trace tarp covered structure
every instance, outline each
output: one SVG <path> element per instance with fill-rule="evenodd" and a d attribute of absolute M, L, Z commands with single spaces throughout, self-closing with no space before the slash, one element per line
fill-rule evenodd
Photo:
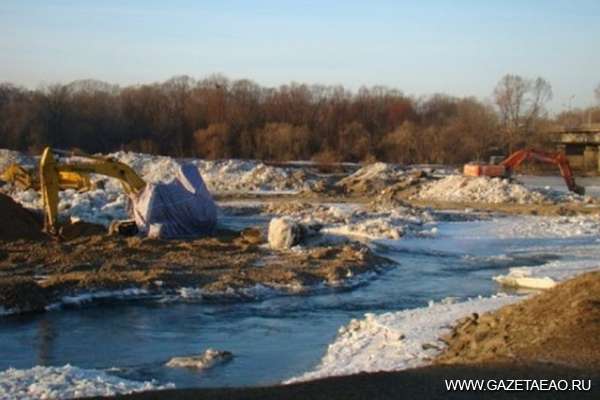
<path fill-rule="evenodd" d="M 149 184 L 138 194 L 132 198 L 134 219 L 141 232 L 152 237 L 168 239 L 173 238 L 190 238 L 210 234 L 213 230 L 217 221 L 217 207 L 208 190 L 196 166 L 192 164 L 184 164 L 179 169 L 175 179 L 167 183 Z"/>

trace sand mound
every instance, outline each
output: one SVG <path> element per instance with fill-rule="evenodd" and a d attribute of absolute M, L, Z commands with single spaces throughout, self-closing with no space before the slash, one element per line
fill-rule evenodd
<path fill-rule="evenodd" d="M 527 204 L 543 202 L 547 200 L 544 195 L 536 191 L 530 190 L 518 183 L 511 182 L 506 179 L 482 177 L 467 177 L 460 175 L 452 175 L 431 183 L 424 185 L 415 197 L 419 199 L 440 201 L 457 202 L 461 202 L 490 203 L 494 204 L 503 203 L 510 203 Z"/>
<path fill-rule="evenodd" d="M 41 221 L 32 213 L 17 203 L 10 197 L 0 193 L 0 221 L 4 221 L 0 226 L 0 241 L 12 241 L 21 239 L 38 240 L 44 238 L 44 234 L 42 231 Z"/>
<path fill-rule="evenodd" d="M 437 360 L 444 363 L 474 363 L 494 361 L 546 362 L 588 369 L 600 370 L 600 271 L 582 275 L 517 304 L 507 306 L 495 312 L 479 316 L 475 314 L 460 321 L 449 335 L 442 339 L 448 343 L 448 347 Z"/>

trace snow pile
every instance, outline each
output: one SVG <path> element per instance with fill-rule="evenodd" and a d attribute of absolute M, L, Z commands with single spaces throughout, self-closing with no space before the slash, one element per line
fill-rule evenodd
<path fill-rule="evenodd" d="M 200 161 L 199 166 L 203 177 L 207 182 L 208 187 L 214 192 L 219 193 L 260 192 L 299 192 L 304 186 L 304 181 L 294 176 L 290 169 L 269 166 L 257 161 L 231 160 L 222 160 L 220 161 Z"/>
<path fill-rule="evenodd" d="M 9 369 L 0 373 L 0 399 L 62 399 L 97 396 L 109 396 L 151 390 L 160 390 L 174 388 L 174 384 L 158 385 L 155 381 L 149 382 L 136 382 L 109 375 L 103 371 L 82 369 L 67 364 L 62 367 L 49 367 L 37 366 L 26 370 Z"/>
<path fill-rule="evenodd" d="M 297 202 L 287 202 L 285 203 L 272 203 L 266 206 L 266 212 L 291 217 L 301 224 L 309 226 L 321 226 L 321 232 L 326 234 L 340 236 L 350 236 L 374 240 L 379 239 L 398 239 L 407 234 L 418 234 L 433 227 L 435 220 L 431 213 L 426 210 L 422 210 L 408 206 L 401 206 L 382 211 L 370 211 L 355 205 L 341 204 L 323 204 L 315 205 Z"/>
<path fill-rule="evenodd" d="M 457 202 L 491 203 L 495 204 L 502 203 L 508 203 L 529 204 L 547 201 L 548 199 L 545 195 L 537 191 L 528 189 L 521 184 L 512 182 L 506 179 L 482 177 L 467 177 L 459 175 L 453 175 L 424 185 L 415 197 L 419 199 L 442 201 Z"/>
<path fill-rule="evenodd" d="M 28 167 L 35 167 L 37 160 L 33 157 L 28 156 L 20 152 L 6 149 L 0 149 L 0 174 L 10 165 L 14 163 L 20 164 L 21 166 Z"/>
<path fill-rule="evenodd" d="M 119 187 L 115 188 L 111 188 L 107 186 L 106 190 L 98 189 L 82 193 L 72 189 L 59 192 L 59 210 L 61 217 L 70 217 L 83 220 L 87 222 L 108 225 L 112 220 L 119 219 L 128 219 L 128 213 L 127 211 L 129 202 L 127 195 Z M 32 209 L 42 209 L 42 199 L 39 193 L 32 189 L 24 191 L 16 191 L 11 194 L 14 199 L 25 207 Z"/>
<path fill-rule="evenodd" d="M 168 157 L 129 152 L 118 152 L 108 155 L 131 166 L 145 180 L 152 183 L 169 181 L 175 177 L 178 166 L 181 162 L 192 163 L 198 167 L 203 179 L 211 192 L 216 193 L 263 192 L 300 191 L 304 186 L 304 182 L 293 174 L 292 169 L 268 166 L 260 161 L 227 159 L 228 160 L 214 160 L 184 159 L 180 160 Z"/>
<path fill-rule="evenodd" d="M 351 215 L 350 218 L 342 223 L 333 224 L 322 229 L 322 232 L 329 234 L 358 237 L 372 240 L 383 239 L 389 239 L 396 240 L 406 235 L 412 234 L 417 235 L 436 233 L 436 229 L 433 217 L 426 211 L 422 212 L 409 208 L 398 208 L 388 212 L 372 213 L 365 213 L 357 212 Z"/>
<path fill-rule="evenodd" d="M 327 352 L 315 370 L 291 379 L 285 383 L 316 379 L 330 376 L 347 375 L 362 372 L 390 371 L 417 367 L 425 365 L 440 352 L 444 345 L 438 338 L 450 331 L 450 326 L 459 319 L 473 313 L 484 313 L 515 302 L 520 298 L 516 296 L 501 296 L 503 297 L 480 298 L 458 303 L 443 302 L 431 304 L 427 307 L 377 315 L 367 313 L 363 320 L 353 320 L 346 326 L 341 328 L 335 342 L 328 347 Z"/>

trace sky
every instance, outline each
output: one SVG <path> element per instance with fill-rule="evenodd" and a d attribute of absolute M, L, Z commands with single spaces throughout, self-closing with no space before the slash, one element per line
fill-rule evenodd
<path fill-rule="evenodd" d="M 286 0 L 252 1 L 183 1 L 125 0 L 86 1 L 0 0 L 0 80 L 32 88 L 42 85 L 91 78 L 124 85 L 162 81 L 176 75 L 188 75 L 198 79 L 218 72 L 232 79 L 246 78 L 268 87 L 292 82 L 338 84 L 354 90 L 364 85 L 386 85 L 415 96 L 444 93 L 456 96 L 474 96 L 489 101 L 495 85 L 502 76 L 509 73 L 529 78 L 542 77 L 551 83 L 555 95 L 549 106 L 552 111 L 593 105 L 593 90 L 600 82 L 600 0 L 518 0 L 326 1 Z"/>

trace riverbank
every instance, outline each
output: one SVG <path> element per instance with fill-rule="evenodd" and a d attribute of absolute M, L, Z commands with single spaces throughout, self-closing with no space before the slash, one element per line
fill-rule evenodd
<path fill-rule="evenodd" d="M 600 371 L 600 271 L 580 275 L 532 297 L 492 312 L 481 315 L 474 314 L 457 322 L 452 332 L 441 339 L 448 345 L 437 359 L 436 363 L 453 364 L 496 362 L 513 363 L 535 363 L 546 362 L 589 371 Z"/>

